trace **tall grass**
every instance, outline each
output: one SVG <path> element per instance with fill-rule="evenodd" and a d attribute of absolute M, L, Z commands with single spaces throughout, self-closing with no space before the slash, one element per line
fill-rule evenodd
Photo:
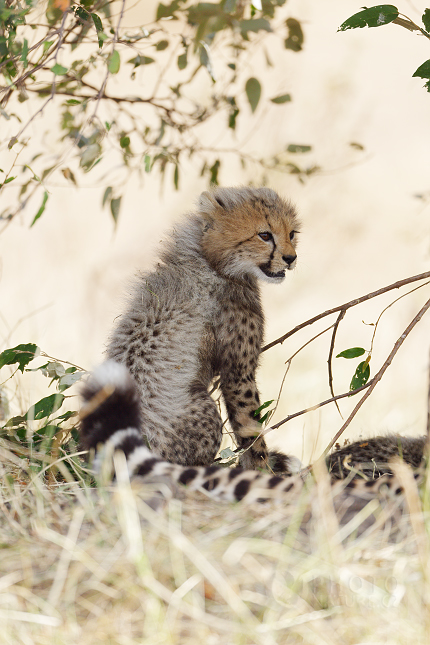
<path fill-rule="evenodd" d="M 95 489 L 83 470 L 80 479 L 58 483 L 27 465 L 2 444 L 0 498 L 0 619 L 0 642 L 29 645 L 78 644 L 165 645 L 270 645 L 289 643 L 324 645 L 428 644 L 430 613 L 428 506 L 426 486 L 419 493 L 408 471 L 398 473 L 407 492 L 404 501 L 387 502 L 401 514 L 392 524 L 382 517 L 387 503 L 374 498 L 345 524 L 338 523 L 342 501 L 333 500 L 324 476 L 293 499 L 254 506 L 220 504 L 199 493 L 179 491 L 179 498 L 171 496 L 163 482 L 151 487 L 137 480 L 129 483 L 122 460 L 117 460 L 117 485 Z M 378 518 L 369 527 L 369 517 Z"/>

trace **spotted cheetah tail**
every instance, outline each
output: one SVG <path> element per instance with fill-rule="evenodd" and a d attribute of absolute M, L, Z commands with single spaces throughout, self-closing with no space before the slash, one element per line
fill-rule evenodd
<path fill-rule="evenodd" d="M 303 465 L 299 459 L 293 456 L 285 454 L 276 450 L 271 450 L 268 454 L 268 463 L 270 471 L 277 475 L 284 476 L 290 476 L 298 473 L 303 469 Z"/>
<path fill-rule="evenodd" d="M 87 449 L 97 449 L 100 445 L 109 443 L 113 449 L 123 450 L 126 457 L 137 448 L 146 446 L 144 437 L 141 431 L 141 421 L 138 396 L 135 384 L 126 367 L 112 360 L 108 360 L 98 367 L 85 384 L 81 392 L 83 403 L 81 410 L 80 434 L 83 446 Z"/>

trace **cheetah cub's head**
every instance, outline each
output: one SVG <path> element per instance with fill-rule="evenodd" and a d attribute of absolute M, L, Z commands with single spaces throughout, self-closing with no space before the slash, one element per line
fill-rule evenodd
<path fill-rule="evenodd" d="M 284 279 L 286 270 L 293 269 L 296 264 L 296 247 L 299 222 L 294 206 L 280 197 L 274 190 L 267 188 L 217 188 L 210 192 L 205 192 L 200 196 L 198 205 L 200 213 L 206 221 L 202 241 L 203 254 L 215 270 L 229 277 L 240 278 L 247 276 L 253 276 L 271 283 L 278 283 Z"/>

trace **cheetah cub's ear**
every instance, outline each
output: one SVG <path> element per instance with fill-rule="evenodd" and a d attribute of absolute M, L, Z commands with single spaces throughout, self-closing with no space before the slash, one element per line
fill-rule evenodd
<path fill-rule="evenodd" d="M 212 193 L 208 191 L 204 191 L 199 197 L 198 202 L 198 209 L 200 213 L 208 219 L 211 220 L 217 211 L 219 212 L 220 209 L 225 209 L 226 206 L 222 199 L 217 197 Z"/>

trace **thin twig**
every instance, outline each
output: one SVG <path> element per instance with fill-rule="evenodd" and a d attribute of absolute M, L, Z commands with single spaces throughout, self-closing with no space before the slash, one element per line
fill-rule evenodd
<path fill-rule="evenodd" d="M 369 382 L 353 391 L 349 391 L 343 394 L 337 395 L 315 405 L 292 414 L 288 416 L 279 422 L 270 427 L 265 429 L 259 436 L 262 436 L 273 430 L 278 428 L 292 419 L 317 409 L 340 399 L 354 395 L 359 392 L 370 387 L 374 383 L 372 378 Z"/>
<path fill-rule="evenodd" d="M 278 344 L 282 344 L 285 340 L 293 335 L 297 332 L 306 327 L 329 315 L 348 309 L 389 291 L 395 289 L 399 288 L 407 284 L 417 281 L 430 278 L 430 271 L 398 281 L 392 284 L 336 307 L 326 311 L 300 324 L 279 338 L 264 346 L 261 351 L 263 352 Z"/>
<path fill-rule="evenodd" d="M 412 330 L 430 307 L 430 298 L 410 323 L 396 342 L 393 348 L 385 362 L 373 379 L 371 385 L 355 407 L 346 421 L 324 451 L 325 456 L 334 445 L 347 427 L 348 427 L 360 408 L 367 399 L 370 396 L 377 384 L 382 378 L 402 344 Z"/>
<path fill-rule="evenodd" d="M 93 113 L 90 118 L 90 122 L 94 121 L 97 113 L 100 101 L 104 93 L 107 83 L 108 79 L 110 75 L 109 64 L 107 64 L 107 68 L 104 80 L 98 94 L 96 105 Z M 112 42 L 111 57 L 114 52 L 118 40 L 120 27 L 123 17 L 125 8 L 126 0 L 122 0 L 121 10 L 116 28 Z"/>
<path fill-rule="evenodd" d="M 337 319 L 334 325 L 330 347 L 328 359 L 328 369 L 329 385 L 330 391 L 333 398 L 335 396 L 333 388 L 333 379 L 332 364 L 332 360 L 334 349 L 336 334 L 340 323 L 345 316 L 346 310 L 341 310 Z M 343 417 L 338 404 L 336 400 L 335 402 L 336 407 L 341 417 Z"/>
<path fill-rule="evenodd" d="M 371 356 L 373 352 L 373 347 L 377 329 L 380 321 L 384 313 L 392 306 L 397 302 L 415 291 L 430 284 L 430 282 L 426 282 L 403 294 L 390 303 L 388 306 L 383 309 L 374 325 L 374 329 L 373 333 L 369 352 L 369 356 Z"/>
<path fill-rule="evenodd" d="M 51 94 L 39 110 L 36 111 L 34 115 L 30 118 L 16 136 L 12 137 L 11 141 L 17 140 L 34 120 L 39 114 L 43 113 L 45 108 L 53 99 L 55 95 L 56 81 L 56 76 L 53 72 L 53 77 L 51 89 Z M 63 44 L 64 36 L 64 29 L 66 20 L 68 15 L 68 11 L 65 11 L 63 15 L 62 20 L 60 27 L 58 31 L 59 36 L 58 43 L 55 49 L 55 53 L 53 57 L 48 60 L 54 60 L 54 64 L 56 64 L 59 53 Z M 22 76 L 25 78 L 26 74 Z M 31 71 L 33 72 L 36 67 Z M 44 64 L 39 66 L 43 66 Z"/>
<path fill-rule="evenodd" d="M 300 352 L 308 345 L 314 341 L 314 340 L 328 331 L 333 328 L 333 324 L 310 339 L 303 345 L 292 355 L 284 362 L 287 366 L 286 370 L 283 377 L 279 391 L 276 404 L 271 414 L 272 417 L 276 413 L 279 403 L 282 392 L 286 378 L 290 368 L 293 358 Z"/>

